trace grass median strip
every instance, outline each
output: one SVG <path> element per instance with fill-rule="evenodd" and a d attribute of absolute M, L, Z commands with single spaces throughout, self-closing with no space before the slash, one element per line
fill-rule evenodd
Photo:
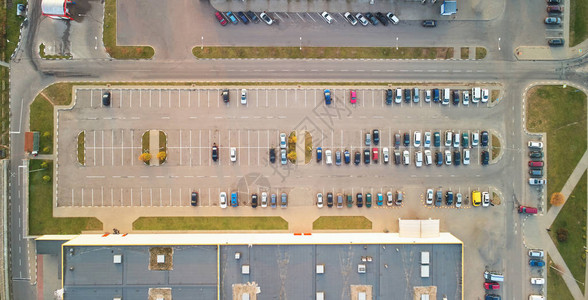
<path fill-rule="evenodd" d="M 78 162 L 82 165 L 85 165 L 85 131 L 81 131 L 78 136 L 77 141 L 78 146 L 77 147 Z"/>
<path fill-rule="evenodd" d="M 469 48 L 467 47 L 461 47 L 461 59 L 468 59 L 469 57 Z"/>
<path fill-rule="evenodd" d="M 483 47 L 476 47 L 476 51 L 475 55 L 477 60 L 484 59 L 486 57 L 487 53 L 487 49 Z"/>
<path fill-rule="evenodd" d="M 192 49 L 193 55 L 199 58 L 206 58 L 210 59 L 217 58 L 285 58 L 294 59 L 299 58 L 312 59 L 310 58 L 319 59 L 336 58 L 343 59 L 446 59 L 453 58 L 453 48 L 445 47 L 400 47 L 397 49 L 393 47 L 303 47 L 301 51 L 299 47 L 206 47 L 202 50 L 199 46 Z"/>
<path fill-rule="evenodd" d="M 341 230 L 364 229 L 372 229 L 372 222 L 365 217 L 361 216 L 322 216 L 313 222 L 313 229 L 318 230 Z"/>
<path fill-rule="evenodd" d="M 49 160 L 30 160 L 29 165 L 29 234 L 33 235 L 54 234 L 78 234 L 85 230 L 97 230 L 102 231 L 103 227 L 102 223 L 96 218 L 53 218 L 53 184 L 52 180 L 53 172 L 53 162 Z"/>
<path fill-rule="evenodd" d="M 282 217 L 139 217 L 133 224 L 133 230 L 222 230 L 284 230 L 288 229 L 288 224 Z"/>
<path fill-rule="evenodd" d="M 111 57 L 117 59 L 147 59 L 153 57 L 154 53 L 154 49 L 149 46 L 118 46 L 116 38 L 117 32 L 117 21 L 116 0 L 105 0 L 104 16 L 103 39 L 106 50 Z"/>
<path fill-rule="evenodd" d="M 54 118 L 53 111 L 53 105 L 45 98 L 39 95 L 36 98 L 30 106 L 30 131 L 40 131 L 39 150 L 39 154 L 52 154 L 53 146 L 53 138 L 52 138 L 54 130 L 53 122 Z"/>
<path fill-rule="evenodd" d="M 559 86 L 538 86 L 530 89 L 527 95 L 528 101 L 526 109 L 527 122 L 526 127 L 530 132 L 547 132 L 546 150 L 547 166 L 547 199 L 555 192 L 559 192 L 586 150 L 587 145 L 586 136 L 586 119 L 587 109 L 586 96 L 582 91 L 570 86 L 565 88 Z"/>
<path fill-rule="evenodd" d="M 501 150 L 501 146 L 499 138 L 493 134 L 492 135 L 492 141 L 491 139 L 492 145 L 492 159 L 495 159 L 500 154 Z"/>
<path fill-rule="evenodd" d="M 554 221 L 551 227 L 550 235 L 555 244 L 575 279 L 583 283 L 585 279 L 586 254 L 584 247 L 586 244 L 586 237 L 587 181 L 587 174 L 585 172 L 564 205 L 564 206 Z"/>

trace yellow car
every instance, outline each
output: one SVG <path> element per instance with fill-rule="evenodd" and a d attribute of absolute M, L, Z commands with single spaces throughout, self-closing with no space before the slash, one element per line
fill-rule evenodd
<path fill-rule="evenodd" d="M 481 204 L 481 193 L 478 191 L 473 191 L 472 194 L 472 202 L 473 206 L 480 206 Z"/>

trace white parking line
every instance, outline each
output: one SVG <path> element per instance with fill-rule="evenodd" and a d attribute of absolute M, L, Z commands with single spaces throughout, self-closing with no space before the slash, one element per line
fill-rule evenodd
<path fill-rule="evenodd" d="M 104 144 L 104 130 L 102 130 L 101 133 L 102 142 L 101 144 L 102 146 L 103 148 Z M 102 166 L 104 166 L 104 149 L 102 148 L 101 153 L 102 153 Z"/>
<path fill-rule="evenodd" d="M 297 13 L 296 14 L 303 22 L 307 22 L 299 15 L 301 14 Z"/>
<path fill-rule="evenodd" d="M 310 13 L 305 13 L 315 22 L 317 21 L 313 18 L 312 17 Z"/>
<path fill-rule="evenodd" d="M 190 163 L 190 167 L 192 167 L 192 130 L 190 130 L 189 148 L 189 153 Z"/>

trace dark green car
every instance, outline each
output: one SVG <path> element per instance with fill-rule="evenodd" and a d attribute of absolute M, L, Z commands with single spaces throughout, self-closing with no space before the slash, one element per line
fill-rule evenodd
<path fill-rule="evenodd" d="M 372 197 L 371 193 L 367 193 L 366 196 L 366 207 L 369 208 L 372 206 Z"/>
<path fill-rule="evenodd" d="M 353 204 L 352 196 L 351 195 L 347 195 L 347 207 L 351 208 Z"/>

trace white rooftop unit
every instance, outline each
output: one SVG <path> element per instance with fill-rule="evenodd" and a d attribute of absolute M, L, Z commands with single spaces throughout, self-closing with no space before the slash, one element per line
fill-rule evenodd
<path fill-rule="evenodd" d="M 317 264 L 316 267 L 316 274 L 324 274 L 325 270 L 325 265 L 323 264 Z"/>
<path fill-rule="evenodd" d="M 160 296 L 156 297 L 156 300 L 165 300 L 164 297 Z"/>
<path fill-rule="evenodd" d="M 165 263 L 165 255 L 157 255 L 157 263 Z"/>
<path fill-rule="evenodd" d="M 366 265 L 364 264 L 358 264 L 358 273 L 366 273 Z"/>
<path fill-rule="evenodd" d="M 114 255 L 113 258 L 113 263 L 116 264 L 120 264 L 122 261 L 122 255 Z"/>
<path fill-rule="evenodd" d="M 421 296 L 421 300 L 429 300 L 429 294 L 422 294 Z"/>
<path fill-rule="evenodd" d="M 358 300 L 366 300 L 367 298 L 366 293 L 364 292 L 359 292 L 358 295 Z"/>
<path fill-rule="evenodd" d="M 249 294 L 247 293 L 243 294 L 242 295 L 241 300 L 249 300 L 250 298 Z"/>
<path fill-rule="evenodd" d="M 113 300 L 122 300 L 122 298 L 120 297 L 114 297 Z"/>
<path fill-rule="evenodd" d="M 243 266 L 242 264 L 242 274 L 250 274 L 250 266 L 248 264 L 244 264 Z"/>
<path fill-rule="evenodd" d="M 316 300 L 324 300 L 325 298 L 325 293 L 322 291 L 318 291 L 320 292 L 316 292 Z"/>
<path fill-rule="evenodd" d="M 429 276 L 429 265 L 421 265 L 421 277 L 424 278 L 428 278 Z"/>
<path fill-rule="evenodd" d="M 421 264 L 426 265 L 428 265 L 430 262 L 430 256 L 428 251 L 422 251 L 421 254 Z"/>

